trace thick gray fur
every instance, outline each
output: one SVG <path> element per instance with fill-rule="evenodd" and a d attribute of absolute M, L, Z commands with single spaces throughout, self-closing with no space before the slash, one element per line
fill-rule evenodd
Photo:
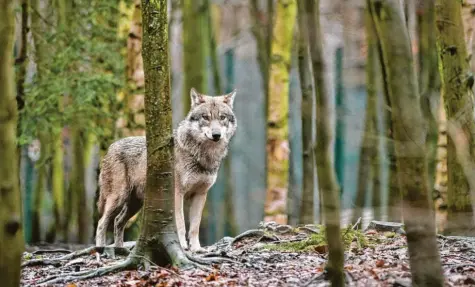
<path fill-rule="evenodd" d="M 190 226 L 189 230 L 190 250 L 195 251 L 202 250 L 198 239 L 200 222 L 208 190 L 215 182 L 220 165 L 227 153 L 229 144 L 236 131 L 237 124 L 233 111 L 233 104 L 236 91 L 226 95 L 213 97 L 200 94 L 192 88 L 191 93 L 192 104 L 189 113 L 174 132 L 175 177 L 175 221 L 179 240 L 182 248 L 188 249 L 188 242 L 186 242 L 183 203 L 185 196 L 190 199 Z M 146 179 L 147 154 L 146 149 L 146 138 L 142 136 L 122 138 L 111 145 L 103 160 L 99 177 L 100 194 L 97 204 L 101 217 L 97 226 L 96 239 L 96 246 L 106 246 L 106 231 L 114 217 L 114 244 L 118 247 L 122 247 L 125 226 L 128 220 L 139 211 L 143 204 Z"/>

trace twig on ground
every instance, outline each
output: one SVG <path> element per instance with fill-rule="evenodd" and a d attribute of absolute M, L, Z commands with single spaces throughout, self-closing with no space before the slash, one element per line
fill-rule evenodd
<path fill-rule="evenodd" d="M 187 252 L 185 252 L 186 255 L 189 260 L 193 262 L 206 265 L 217 264 L 221 264 L 226 262 L 235 263 L 239 264 L 239 262 L 235 260 L 229 258 L 223 257 L 202 257 L 194 256 L 190 254 Z"/>
<path fill-rule="evenodd" d="M 352 227 L 353 230 L 357 230 L 356 229 L 361 222 L 362 218 L 360 216 L 357 221 Z"/>

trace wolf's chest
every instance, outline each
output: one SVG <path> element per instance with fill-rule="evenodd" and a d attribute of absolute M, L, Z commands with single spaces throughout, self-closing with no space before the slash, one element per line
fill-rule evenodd
<path fill-rule="evenodd" d="M 181 184 L 183 188 L 185 194 L 188 193 L 205 192 L 215 183 L 217 175 L 213 174 L 189 174 L 189 175 L 181 179 Z"/>

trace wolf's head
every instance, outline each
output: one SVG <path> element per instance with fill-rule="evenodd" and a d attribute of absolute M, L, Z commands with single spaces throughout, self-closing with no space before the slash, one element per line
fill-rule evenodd
<path fill-rule="evenodd" d="M 191 108 L 185 120 L 180 126 L 186 129 L 186 133 L 196 141 L 203 143 L 218 144 L 223 144 L 227 145 L 235 133 L 237 127 L 237 123 L 233 111 L 233 106 L 236 90 L 228 94 L 219 96 L 210 96 L 198 93 L 193 87 L 190 92 L 191 100 Z"/>

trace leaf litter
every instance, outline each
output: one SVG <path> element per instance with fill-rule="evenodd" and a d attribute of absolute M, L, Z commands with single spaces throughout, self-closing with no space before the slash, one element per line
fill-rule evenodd
<path fill-rule="evenodd" d="M 180 270 L 175 268 L 152 266 L 146 270 L 125 271 L 96 278 L 64 284 L 46 285 L 75 287 L 90 286 L 135 287 L 153 286 L 157 287 L 190 286 L 330 286 L 324 270 L 327 257 L 327 251 L 323 226 L 311 225 L 293 227 L 272 222 L 260 223 L 258 229 L 246 233 L 242 236 L 224 238 L 207 248 L 207 254 L 196 254 L 203 257 L 220 256 L 231 260 L 211 265 L 209 270 L 196 269 Z M 355 230 L 350 226 L 341 230 L 345 245 L 345 263 L 344 267 L 347 286 L 411 286 L 411 278 L 406 238 L 403 232 L 394 232 L 384 229 L 384 222 L 381 229 L 377 224 L 363 232 Z M 446 286 L 475 286 L 475 239 L 464 237 L 443 236 L 439 235 L 438 239 Z M 70 260 L 61 261 L 61 265 L 34 265 L 22 267 L 21 286 L 36 286 L 38 281 L 50 276 L 63 276 L 68 273 L 91 270 L 103 266 L 115 265 L 126 257 L 122 253 L 114 258 L 101 257 L 101 262 L 97 262 L 96 255 L 92 252 Z M 22 262 L 37 259 L 53 260 L 64 256 L 65 251 L 57 244 L 37 246 L 30 246 L 24 254 Z M 37 252 L 40 250 L 51 250 L 51 252 Z"/>

